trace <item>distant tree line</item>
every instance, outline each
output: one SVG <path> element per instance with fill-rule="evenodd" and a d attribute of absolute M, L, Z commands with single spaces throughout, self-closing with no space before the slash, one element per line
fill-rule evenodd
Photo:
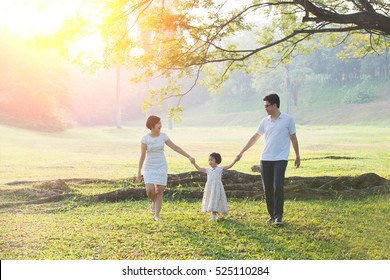
<path fill-rule="evenodd" d="M 308 96 L 312 102 L 316 102 L 315 96 L 323 94 L 321 88 L 338 88 L 343 94 L 332 102 L 353 103 L 365 103 L 373 101 L 376 96 L 374 86 L 390 77 L 390 60 L 386 54 L 379 55 L 373 54 L 357 59 L 345 59 L 339 56 L 342 46 L 334 48 L 318 48 L 309 54 L 300 54 L 294 57 L 286 65 L 280 64 L 277 68 L 264 66 L 260 63 L 248 65 L 248 72 L 238 71 L 232 74 L 216 92 L 221 94 L 213 95 L 208 99 L 215 99 L 215 104 L 220 104 L 222 108 L 215 110 L 222 113 L 231 111 L 254 110 L 258 109 L 258 103 L 252 102 L 271 92 L 278 92 L 283 99 L 283 106 L 298 106 L 302 94 Z M 330 95 L 326 94 L 316 101 L 320 104 Z M 314 83 L 318 86 L 313 88 Z M 331 98 L 335 97 L 333 92 Z M 206 96 L 203 101 L 207 100 Z"/>
<path fill-rule="evenodd" d="M 355 81 L 358 82 L 367 79 L 385 78 L 390 76 L 390 59 L 385 55 L 369 55 L 360 59 L 354 59 L 342 60 L 336 56 L 341 51 L 337 48 L 323 48 L 315 50 L 312 54 L 306 55 L 300 55 L 292 59 L 288 64 L 291 74 L 293 83 L 298 84 L 305 80 L 305 76 L 320 82 L 325 83 L 342 85 L 346 83 Z M 246 100 L 260 91 L 279 90 L 286 85 L 284 84 L 286 73 L 286 66 L 281 65 L 277 68 L 261 68 L 249 73 L 239 72 L 234 73 L 222 88 L 221 92 L 228 95 L 242 95 L 242 99 Z"/>
<path fill-rule="evenodd" d="M 52 59 L 48 53 L 38 52 L 35 48 L 24 41 L 4 32 L 0 38 L 0 123 L 10 125 L 23 127 L 40 130 L 46 130 L 55 131 L 62 130 L 66 127 L 64 115 L 69 104 L 69 99 L 68 90 L 66 85 L 67 77 L 67 72 L 64 66 L 58 63 L 58 59 Z"/>
<path fill-rule="evenodd" d="M 340 51 L 341 47 L 329 49 L 318 49 L 311 55 L 307 57 L 307 62 L 314 74 L 321 75 L 324 77 L 327 82 L 342 84 L 346 82 L 363 79 L 368 77 L 371 78 L 388 77 L 390 74 L 390 61 L 387 55 L 369 55 L 361 59 L 350 59 L 346 60 L 338 59 L 337 55 Z"/>

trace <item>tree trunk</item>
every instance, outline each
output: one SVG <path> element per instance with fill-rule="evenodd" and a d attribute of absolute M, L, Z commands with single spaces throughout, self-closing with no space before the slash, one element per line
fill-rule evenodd
<path fill-rule="evenodd" d="M 122 124 L 121 110 L 120 101 L 120 67 L 118 64 L 116 67 L 116 124 L 117 128 L 121 128 Z"/>

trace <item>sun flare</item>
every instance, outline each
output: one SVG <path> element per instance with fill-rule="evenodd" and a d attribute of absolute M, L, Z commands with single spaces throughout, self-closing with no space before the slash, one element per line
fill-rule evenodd
<path fill-rule="evenodd" d="M 82 12 L 87 13 L 85 4 L 85 0 L 51 0 L 46 1 L 38 0 L 0 0 L 0 30 L 5 30 L 8 32 L 24 39 L 31 39 L 40 36 L 44 36 L 51 35 L 58 31 L 65 20 L 76 16 L 77 12 Z M 96 56 L 102 49 L 101 39 L 99 34 L 92 34 L 76 41 L 68 48 L 68 53 L 71 58 L 78 57 L 82 53 L 91 56 Z"/>
<path fill-rule="evenodd" d="M 0 27 L 5 29 L 14 34 L 26 38 L 30 38 L 41 35 L 48 35 L 54 33 L 61 25 L 65 19 L 74 15 L 81 4 L 83 0 L 56 0 L 41 2 L 43 1 L 13 0 L 12 1 L 6 0 L 0 0 Z"/>

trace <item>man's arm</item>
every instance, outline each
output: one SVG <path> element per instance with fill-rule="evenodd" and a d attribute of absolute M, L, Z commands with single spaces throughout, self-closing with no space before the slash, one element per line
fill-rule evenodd
<path fill-rule="evenodd" d="M 297 169 L 300 165 L 300 157 L 298 141 L 296 134 L 291 134 L 290 137 L 291 142 L 294 150 L 295 152 L 296 157 L 295 162 L 295 166 Z"/>
<path fill-rule="evenodd" d="M 247 143 L 238 155 L 237 155 L 235 160 L 238 161 L 240 160 L 244 153 L 245 152 L 251 147 L 260 139 L 261 135 L 260 135 L 257 133 L 255 133 L 249 140 Z"/>

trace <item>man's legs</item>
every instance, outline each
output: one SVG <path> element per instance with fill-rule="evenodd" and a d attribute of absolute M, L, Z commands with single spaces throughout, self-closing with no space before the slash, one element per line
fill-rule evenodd
<path fill-rule="evenodd" d="M 285 173 L 288 161 L 277 161 L 275 162 L 274 163 L 274 203 L 275 203 L 274 207 L 275 219 L 280 218 L 280 220 L 283 216 L 284 200 L 284 183 Z"/>
<path fill-rule="evenodd" d="M 271 219 L 281 218 L 283 217 L 284 197 L 284 180 L 285 172 L 287 165 L 288 161 L 261 161 L 260 167 L 263 185 L 267 208 L 269 214 Z"/>
<path fill-rule="evenodd" d="M 273 183 L 274 177 L 273 162 L 271 161 L 261 161 L 260 167 L 261 175 L 263 186 L 265 198 L 267 206 L 267 209 L 271 219 L 269 220 L 273 220 L 275 217 L 274 208 L 275 210 L 274 203 L 274 181 Z"/>

